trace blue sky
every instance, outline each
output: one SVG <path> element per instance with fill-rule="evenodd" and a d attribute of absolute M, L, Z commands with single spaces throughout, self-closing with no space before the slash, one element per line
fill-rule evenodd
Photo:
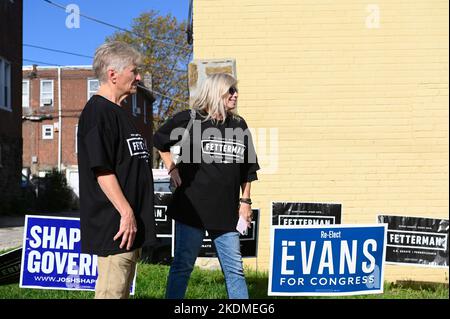
<path fill-rule="evenodd" d="M 114 33 L 116 29 L 92 21 L 80 16 L 79 28 L 69 28 L 65 25 L 69 14 L 63 9 L 53 5 L 43 0 L 24 0 L 23 25 L 23 44 L 32 45 L 76 53 L 89 56 L 93 56 L 96 48 L 104 41 L 106 37 Z M 143 12 L 154 10 L 159 11 L 161 15 L 171 14 L 179 20 L 187 20 L 188 14 L 189 0 L 49 0 L 53 3 L 66 7 L 72 4 L 78 6 L 81 14 L 121 27 L 129 30 L 133 19 L 139 16 Z M 24 46 L 22 58 L 26 59 L 44 62 L 54 65 L 88 65 L 92 64 L 92 59 L 48 51 L 30 47 Z M 31 65 L 33 62 L 23 60 L 23 65 Z"/>

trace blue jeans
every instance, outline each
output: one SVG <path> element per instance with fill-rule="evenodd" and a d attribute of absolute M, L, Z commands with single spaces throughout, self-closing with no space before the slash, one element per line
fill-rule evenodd
<path fill-rule="evenodd" d="M 166 290 L 166 298 L 171 299 L 180 299 L 184 298 L 190 276 L 201 247 L 204 235 L 204 230 L 196 228 L 177 222 L 176 223 L 176 238 L 174 259 L 171 265 L 168 278 Z M 243 270 L 242 259 L 240 251 L 239 235 L 238 232 L 223 232 L 219 233 L 213 232 L 209 232 L 213 241 L 225 279 L 227 293 L 229 299 L 248 299 L 248 292 Z"/>

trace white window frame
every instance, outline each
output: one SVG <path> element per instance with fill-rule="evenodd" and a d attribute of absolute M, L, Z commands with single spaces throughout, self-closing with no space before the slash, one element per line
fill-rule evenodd
<path fill-rule="evenodd" d="M 78 142 L 77 136 L 78 130 L 78 125 L 75 125 L 75 144 L 74 142 L 75 146 L 75 154 L 79 153 L 78 152 L 78 146 L 77 142 Z"/>
<path fill-rule="evenodd" d="M 97 81 L 100 86 L 99 80 L 97 79 L 88 79 L 87 82 L 87 100 L 89 100 L 92 95 L 96 94 L 97 91 L 91 91 L 90 88 L 90 83 L 95 81 L 96 83 Z"/>
<path fill-rule="evenodd" d="M 42 125 L 42 139 L 53 139 L 54 137 L 53 131 L 54 125 L 50 125 L 52 124 L 48 125 Z M 46 131 L 49 129 L 51 131 L 50 135 L 46 135 Z"/>
<path fill-rule="evenodd" d="M 0 57 L 0 109 L 12 112 L 11 93 L 11 63 L 8 61 Z"/>
<path fill-rule="evenodd" d="M 27 108 L 30 107 L 30 81 L 28 80 L 22 80 L 22 106 L 23 108 Z M 24 92 L 25 93 L 23 89 L 23 84 L 26 84 L 26 89 L 27 91 L 25 96 Z"/>
<path fill-rule="evenodd" d="M 50 79 L 41 79 L 40 82 L 40 107 L 53 107 L 54 105 L 54 80 Z M 47 105 L 44 105 L 43 100 L 44 100 L 43 95 L 43 83 L 46 82 L 51 82 L 51 92 L 45 92 L 47 93 L 51 93 L 51 104 Z"/>

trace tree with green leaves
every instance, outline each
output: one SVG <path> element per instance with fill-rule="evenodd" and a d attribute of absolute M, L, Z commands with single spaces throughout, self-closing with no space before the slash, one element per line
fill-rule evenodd
<path fill-rule="evenodd" d="M 192 46 L 188 45 L 186 38 L 186 30 L 187 24 L 184 20 L 180 22 L 170 14 L 164 16 L 160 16 L 157 11 L 151 11 L 143 13 L 138 17 L 134 19 L 131 30 L 118 32 L 107 38 L 107 41 L 111 41 L 116 40 L 125 42 L 133 45 L 144 54 L 144 63 L 141 73 L 143 76 L 147 73 L 151 75 L 151 90 L 156 99 L 153 105 L 153 126 L 154 130 L 158 129 L 167 118 L 181 110 L 188 108 L 189 95 L 188 84 L 188 75 L 187 68 L 191 58 L 192 52 Z M 159 160 L 159 155 L 154 151 L 154 159 L 153 166 L 157 167 Z"/>

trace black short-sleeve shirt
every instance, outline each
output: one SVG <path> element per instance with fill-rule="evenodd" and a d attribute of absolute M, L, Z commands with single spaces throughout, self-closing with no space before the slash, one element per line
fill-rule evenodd
<path fill-rule="evenodd" d="M 190 138 L 183 147 L 182 153 L 185 155 L 186 147 L 189 147 L 188 154 L 179 165 L 179 171 L 182 183 L 173 194 L 173 199 L 168 208 L 167 214 L 176 220 L 191 226 L 208 230 L 236 231 L 236 226 L 239 216 L 238 212 L 240 189 L 242 183 L 257 180 L 257 171 L 259 167 L 250 132 L 244 119 L 237 116 L 229 116 L 224 123 L 205 119 L 205 114 L 197 113 L 195 122 L 190 130 Z M 164 123 L 155 134 L 153 139 L 154 145 L 158 150 L 165 152 L 169 151 L 171 146 L 181 140 L 181 134 L 173 134 L 174 129 L 181 133 L 180 128 L 186 128 L 190 119 L 190 111 L 186 110 L 178 113 Z"/>
<path fill-rule="evenodd" d="M 134 212 L 137 224 L 137 233 L 132 249 L 138 248 L 154 242 L 156 238 L 154 225 L 153 180 L 150 155 L 147 149 L 146 142 L 139 133 L 124 109 L 99 95 L 94 95 L 87 103 L 80 116 L 77 135 L 80 196 L 80 219 L 82 252 L 104 256 L 125 252 L 125 248 L 119 249 L 121 238 L 114 242 L 113 238 L 120 229 L 120 214 L 102 191 L 97 181 L 95 174 L 95 169 L 105 169 L 114 172 L 124 195 Z"/>

